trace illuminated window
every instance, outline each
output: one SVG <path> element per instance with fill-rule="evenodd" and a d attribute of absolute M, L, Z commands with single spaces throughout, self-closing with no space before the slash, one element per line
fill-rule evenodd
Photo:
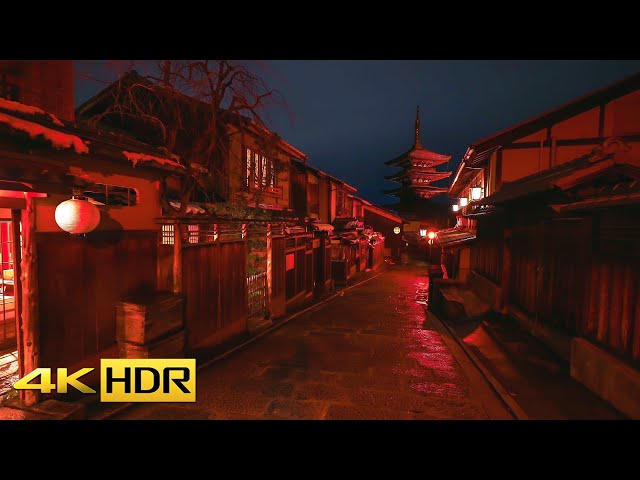
<path fill-rule="evenodd" d="M 261 156 L 261 182 L 260 182 L 262 187 L 267 187 L 268 185 L 269 171 L 268 161 L 265 156 Z"/>
<path fill-rule="evenodd" d="M 249 160 L 253 158 L 252 155 L 252 150 L 248 148 L 246 150 L 246 160 L 247 158 L 246 164 L 245 185 L 247 188 L 250 184 L 252 176 L 252 167 L 253 163 Z"/>
<path fill-rule="evenodd" d="M 173 245 L 174 243 L 174 225 L 168 225 L 164 224 L 166 225 L 162 225 L 162 245 Z"/>
<path fill-rule="evenodd" d="M 246 168 L 245 173 L 245 187 L 255 189 L 272 189 L 276 187 L 277 181 L 277 175 L 274 160 L 249 148 L 245 148 L 245 155 Z"/>
<path fill-rule="evenodd" d="M 102 184 L 94 184 L 82 193 L 83 195 L 93 200 L 95 204 L 114 206 L 132 206 L 139 203 L 138 194 L 136 190 L 132 188 L 126 187 Z"/>
<path fill-rule="evenodd" d="M 200 225 L 197 224 L 193 225 L 188 225 L 188 243 L 195 244 L 195 243 L 199 243 L 199 226 Z"/>

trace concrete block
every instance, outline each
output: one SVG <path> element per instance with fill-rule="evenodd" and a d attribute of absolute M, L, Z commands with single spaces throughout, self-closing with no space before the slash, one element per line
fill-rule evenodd
<path fill-rule="evenodd" d="M 29 408 L 29 410 L 38 414 L 49 415 L 55 419 L 66 420 L 82 420 L 86 418 L 85 404 L 65 402 L 57 400 L 47 400 Z"/>
<path fill-rule="evenodd" d="M 497 309 L 499 300 L 501 293 L 501 288 L 492 281 L 473 270 L 470 270 L 468 279 L 469 285 L 475 294 L 488 304 L 494 309 Z"/>
<path fill-rule="evenodd" d="M 25 410 L 17 409 L 6 407 L 0 407 L 0 421 L 3 420 L 53 420 L 54 418 L 48 415 L 40 414 Z"/>
<path fill-rule="evenodd" d="M 640 372 L 587 340 L 580 338 L 574 338 L 572 342 L 571 355 L 571 376 L 583 384 L 592 391 L 610 403 L 622 413 L 633 419 L 640 419 Z"/>

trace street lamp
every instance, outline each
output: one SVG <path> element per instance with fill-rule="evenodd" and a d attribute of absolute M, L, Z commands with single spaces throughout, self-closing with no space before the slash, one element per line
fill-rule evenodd
<path fill-rule="evenodd" d="M 419 233 L 420 236 L 422 237 L 426 237 L 427 235 L 427 229 L 425 228 L 420 228 Z"/>
<path fill-rule="evenodd" d="M 459 206 L 458 204 L 454 204 L 453 206 L 452 204 L 452 208 L 453 212 L 457 212 L 459 210 Z"/>
<path fill-rule="evenodd" d="M 399 234 L 401 230 L 400 227 L 396 226 L 395 228 L 394 226 L 393 233 L 395 234 Z"/>
<path fill-rule="evenodd" d="M 471 199 L 474 200 L 478 200 L 482 198 L 482 188 L 480 187 L 475 187 L 471 188 Z"/>
<path fill-rule="evenodd" d="M 464 207 L 468 205 L 468 198 L 464 197 L 459 199 L 459 205 L 460 207 Z"/>

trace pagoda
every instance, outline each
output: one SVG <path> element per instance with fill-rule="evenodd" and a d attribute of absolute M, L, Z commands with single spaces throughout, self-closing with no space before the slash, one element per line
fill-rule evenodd
<path fill-rule="evenodd" d="M 401 183 L 399 188 L 384 191 L 383 193 L 393 196 L 399 197 L 401 204 L 418 198 L 427 199 L 448 192 L 447 188 L 433 186 L 432 183 L 449 177 L 452 171 L 438 172 L 435 167 L 449 161 L 451 156 L 433 152 L 423 147 L 420 141 L 420 115 L 418 106 L 415 123 L 415 141 L 412 149 L 389 161 L 384 164 L 394 167 L 400 167 L 402 171 L 385 177 L 385 179 Z"/>

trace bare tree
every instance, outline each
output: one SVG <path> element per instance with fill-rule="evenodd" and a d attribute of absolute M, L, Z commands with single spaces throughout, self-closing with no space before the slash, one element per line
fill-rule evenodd
<path fill-rule="evenodd" d="M 130 72 L 120 77 L 113 90 L 113 98 L 108 107 L 92 118 L 93 122 L 116 115 L 146 132 L 146 140 L 165 148 L 168 155 L 177 155 L 187 172 L 180 191 L 181 212 L 185 211 L 196 188 L 210 194 L 215 189 L 219 179 L 226 176 L 226 163 L 230 153 L 230 138 L 236 135 L 245 136 L 249 131 L 258 136 L 266 150 L 274 149 L 279 137 L 267 129 L 262 115 L 263 107 L 269 104 L 284 104 L 282 98 L 278 92 L 269 88 L 262 79 L 251 72 L 243 64 L 227 60 L 158 60 L 150 73 L 141 74 Z"/>

